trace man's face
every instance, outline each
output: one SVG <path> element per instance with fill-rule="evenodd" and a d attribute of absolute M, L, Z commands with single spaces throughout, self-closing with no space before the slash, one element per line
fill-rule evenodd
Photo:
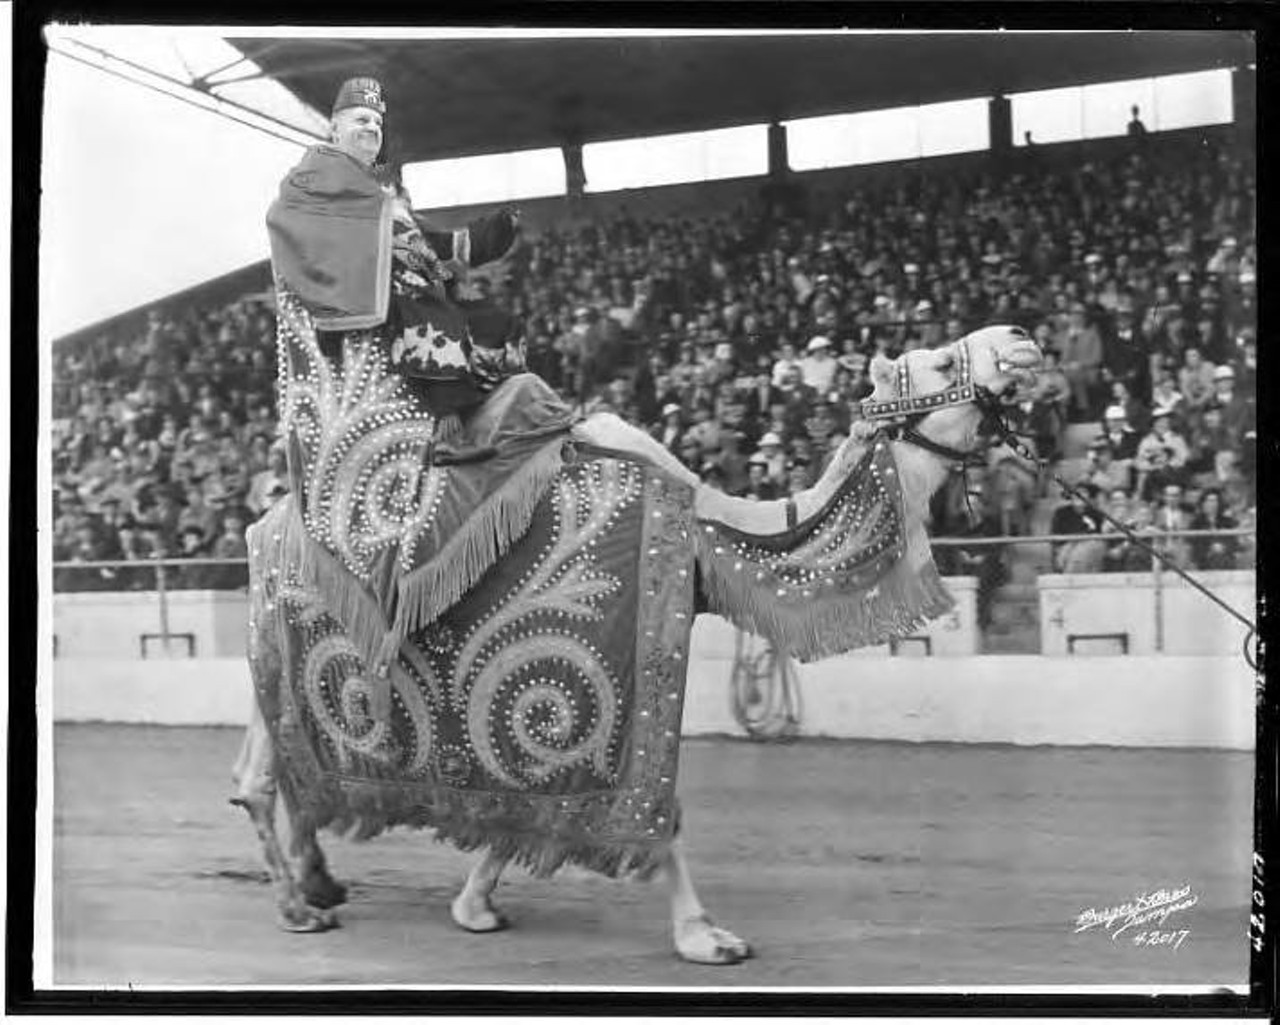
<path fill-rule="evenodd" d="M 366 166 L 372 165 L 382 145 L 382 115 L 372 109 L 363 107 L 349 107 L 339 111 L 333 117 L 331 131 L 334 145 Z"/>
<path fill-rule="evenodd" d="M 1173 507 L 1180 503 L 1182 496 L 1181 488 L 1173 486 L 1169 486 L 1164 489 L 1164 498 L 1166 505 Z"/>

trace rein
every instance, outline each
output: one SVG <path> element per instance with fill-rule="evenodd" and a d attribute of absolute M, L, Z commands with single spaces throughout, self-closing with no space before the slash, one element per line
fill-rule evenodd
<path fill-rule="evenodd" d="M 1252 642 L 1257 638 L 1257 625 L 1252 621 L 1220 598 L 1167 556 L 1141 538 L 1132 528 L 1115 518 L 1094 502 L 1079 488 L 1069 483 L 1058 473 L 1050 476 L 1066 497 L 1079 499 L 1089 508 L 1125 535 L 1128 540 L 1160 562 L 1165 568 L 1179 577 L 1246 628 L 1247 632 L 1243 644 L 1243 656 L 1252 670 L 1258 671 L 1257 653 Z M 1045 475 L 1048 471 L 1048 463 L 1029 448 L 997 412 L 993 417 L 996 437 L 1017 455 L 1034 466 L 1038 475 Z"/>
<path fill-rule="evenodd" d="M 967 344 L 961 342 L 956 348 L 959 366 L 956 383 L 938 391 L 912 396 L 909 372 L 905 360 L 898 361 L 896 386 L 897 398 L 883 401 L 864 400 L 861 404 L 862 419 L 885 422 L 882 430 L 889 439 L 907 442 L 959 465 L 964 473 L 965 499 L 971 515 L 968 471 L 986 463 L 978 453 L 990 444 L 965 453 L 929 438 L 917 431 L 918 424 L 929 414 L 942 409 L 971 404 L 977 405 L 982 414 L 979 437 L 988 437 L 1009 447 L 1016 455 L 1032 465 L 1040 478 L 1048 474 L 1048 462 L 1037 455 L 1010 427 L 1002 412 L 999 396 L 972 380 L 972 363 Z M 1051 478 L 1066 496 L 1078 498 L 1089 508 L 1115 527 L 1134 543 L 1244 626 L 1248 630 L 1243 645 L 1245 660 L 1254 671 L 1258 670 L 1257 654 L 1252 643 L 1257 636 L 1257 625 L 1221 599 L 1153 546 L 1142 540 L 1132 528 L 1117 520 L 1059 474 L 1052 474 Z"/>

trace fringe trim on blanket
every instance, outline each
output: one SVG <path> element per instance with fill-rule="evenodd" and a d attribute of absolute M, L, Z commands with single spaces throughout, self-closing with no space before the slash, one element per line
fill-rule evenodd
<path fill-rule="evenodd" d="M 521 866 L 537 877 L 549 877 L 568 863 L 614 878 L 628 876 L 643 880 L 651 877 L 662 865 L 674 835 L 646 839 L 588 840 L 585 828 L 565 830 L 563 813 L 557 809 L 558 800 L 549 798 L 537 816 L 529 816 L 527 807 L 505 810 L 506 796 L 494 793 L 462 793 L 441 788 L 416 796 L 399 796 L 377 781 L 324 782 L 324 795 L 317 800 L 301 793 L 297 782 L 284 772 L 278 782 L 292 808 L 304 809 L 305 823 L 316 829 L 326 828 L 354 840 L 368 840 L 395 826 L 434 830 L 436 842 L 446 842 L 465 852 L 487 848 Z M 523 828 L 510 828 L 517 821 Z"/>
<path fill-rule="evenodd" d="M 822 594 L 804 601 L 781 601 L 770 575 L 757 582 L 754 573 L 733 572 L 727 560 L 715 554 L 716 538 L 701 531 L 695 532 L 697 560 L 710 611 L 725 617 L 740 629 L 758 634 L 804 663 L 911 634 L 932 619 L 951 609 L 955 601 L 944 587 L 930 552 L 921 550 L 923 532 L 908 529 L 905 551 L 872 588 Z"/>
<path fill-rule="evenodd" d="M 382 664 L 378 660 L 387 643 L 389 627 L 386 617 L 377 600 L 356 575 L 322 545 L 309 536 L 296 516 L 291 518 L 284 565 L 297 565 L 303 583 L 318 590 L 323 597 L 326 611 L 341 624 L 344 635 L 355 647 L 368 667 Z"/>
<path fill-rule="evenodd" d="M 558 437 L 535 451 L 523 466 L 469 516 L 431 561 L 411 571 L 398 582 L 396 611 L 388 639 L 388 657 L 393 656 L 403 638 L 425 627 L 462 598 L 529 529 L 537 506 L 563 467 L 563 437 Z"/>

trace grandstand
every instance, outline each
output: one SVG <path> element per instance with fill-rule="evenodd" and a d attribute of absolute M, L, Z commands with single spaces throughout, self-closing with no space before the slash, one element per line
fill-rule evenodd
<path fill-rule="evenodd" d="M 814 482 L 858 415 L 873 357 L 946 344 L 983 324 L 1017 322 L 1038 339 L 1047 359 L 1035 387 L 1008 399 L 1006 417 L 1037 454 L 1111 516 L 1067 496 L 1007 446 L 949 480 L 927 511 L 934 555 L 956 607 L 910 636 L 802 665 L 719 616 L 701 615 L 680 649 L 682 836 L 718 912 L 761 946 L 749 973 L 693 966 L 654 954 L 670 923 L 644 911 L 645 892 L 565 871 L 554 882 L 520 879 L 501 895 L 519 927 L 497 939 L 455 932 L 443 908 L 465 868 L 461 853 L 401 829 L 373 844 L 325 837 L 334 872 L 351 888 L 350 927 L 313 942 L 274 931 L 258 849 L 225 798 L 228 765 L 256 700 L 248 649 L 245 529 L 290 487 L 278 423 L 275 298 L 264 260 L 61 337 L 52 345 L 52 657 L 36 680 L 37 706 L 58 725 L 41 739 L 52 867 L 36 883 L 53 938 L 33 960 L 52 985 L 233 987 L 242 985 L 743 987 L 828 988 L 918 987 L 1097 986 L 1101 992 L 1211 986 L 1224 1005 L 1247 979 L 1254 755 L 1260 732 L 1251 629 L 1194 588 L 1256 619 L 1257 196 L 1251 39 L 1223 32 L 698 38 L 440 39 L 405 37 L 227 39 L 246 58 L 219 71 L 279 83 L 316 114 L 350 75 L 379 76 L 409 191 L 441 229 L 516 202 L 525 236 L 510 257 L 471 280 L 519 318 L 531 367 L 584 411 L 611 410 L 645 429 L 710 486 L 761 499 L 782 497 Z M 1089 910 L 1185 883 L 1196 895 L 1181 953 L 1075 927 Z M 1113 526 L 1118 520 L 1186 573 L 1179 577 Z M 740 739 L 817 741 L 758 747 Z"/>
<path fill-rule="evenodd" d="M 1122 136 L 1014 146 L 1014 125 L 1035 133 L 1034 104 L 984 99 L 983 147 L 973 151 L 796 172 L 788 166 L 788 139 L 803 137 L 804 118 L 774 121 L 765 174 L 525 200 L 526 242 L 487 282 L 523 320 L 531 366 L 586 409 L 608 408 L 649 429 L 703 478 L 738 494 L 771 495 L 806 486 L 822 469 L 867 390 L 869 358 L 942 343 L 990 320 L 1018 320 L 1056 355 L 1057 365 L 1012 411 L 1040 451 L 1071 479 L 1095 485 L 1119 518 L 1149 531 L 1237 529 L 1253 523 L 1257 247 L 1249 69 L 1239 65 L 1232 86 L 1233 123 L 1161 130 L 1129 127 Z M 259 264 L 59 341 L 54 350 L 54 547 L 59 591 L 153 589 L 151 571 L 99 563 L 245 557 L 242 531 L 286 485 L 275 439 L 273 311 L 267 267 Z M 982 650 L 1039 651 L 1037 573 L 1134 571 L 1136 563 L 1096 517 L 1081 516 L 1001 450 L 983 475 L 954 483 L 932 512 L 943 568 L 980 577 Z M 241 40 L 243 50 L 313 103 L 340 76 L 373 58 L 401 69 L 380 43 L 346 47 L 350 65 L 307 73 L 302 42 L 266 48 Z M 1251 569 L 1251 541 L 1231 534 L 1211 543 L 1163 542 L 1188 569 Z M 195 563 L 168 574 L 167 588 L 239 587 L 243 572 Z M 1189 60 L 1224 62 L 1221 39 L 1216 50 L 1174 52 L 1152 44 L 1134 72 L 1187 71 Z M 526 105 L 489 113 L 493 127 L 512 117 L 534 118 L 526 146 L 548 143 L 555 124 Z M 980 539 L 1042 536 L 1094 533 L 1078 544 L 990 546 Z M 490 56 L 512 76 L 533 74 L 527 53 L 495 44 Z M 449 154 L 478 141 L 446 130 L 431 152 Z M 422 84 L 411 68 L 391 75 L 388 89 L 407 94 Z M 446 227 L 477 213 L 471 205 L 430 211 Z M 1098 441 L 1118 405 L 1127 419 L 1104 453 Z M 761 473 L 750 465 L 770 432 L 781 440 Z M 819 110 L 815 95 L 798 88 L 789 115 Z M 929 93 L 945 103 L 973 84 L 957 79 Z M 1042 85 L 1026 61 L 1010 72 L 1014 85 Z M 632 56 L 651 71 L 669 66 L 647 46 Z M 686 127 L 672 106 L 661 125 L 637 119 L 636 128 Z M 411 123 L 403 145 L 407 157 L 425 154 Z M 1156 411 L 1170 413 L 1165 435 L 1150 424 Z M 607 375 L 593 354 L 606 345 L 612 356 Z M 809 356 L 819 336 L 831 342 L 828 356 Z M 884 79 L 882 103 L 894 97 L 896 78 Z M 1170 466 L 1163 438 L 1179 452 Z M 963 491 L 983 493 L 967 508 Z"/>

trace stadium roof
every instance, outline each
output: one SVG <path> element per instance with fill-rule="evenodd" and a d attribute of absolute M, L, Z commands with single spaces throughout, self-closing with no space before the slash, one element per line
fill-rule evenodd
<path fill-rule="evenodd" d="M 990 95 L 1235 66 L 1254 60 L 1252 38 L 1245 32 L 1146 31 L 1081 33 L 924 33 L 832 35 L 418 39 L 370 38 L 230 38 L 232 44 L 308 105 L 326 114 L 341 80 L 369 74 L 382 80 L 389 105 L 388 125 L 405 162 L 709 128 Z"/>

